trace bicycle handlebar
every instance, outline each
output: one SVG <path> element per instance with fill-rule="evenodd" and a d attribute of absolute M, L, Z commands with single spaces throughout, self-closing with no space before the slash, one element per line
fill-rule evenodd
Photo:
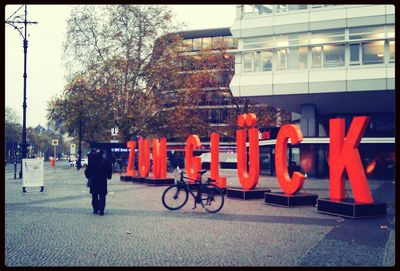
<path fill-rule="evenodd" d="M 207 171 L 207 169 L 203 169 L 205 170 L 199 170 L 198 173 L 201 173 L 199 174 L 204 175 Z M 182 170 L 179 170 L 179 172 L 181 175 L 186 174 L 186 172 Z"/>
<path fill-rule="evenodd" d="M 187 177 L 186 175 L 186 177 L 183 175 L 187 173 L 186 172 L 182 170 L 178 169 L 180 176 L 181 174 L 181 179 L 185 178 L 185 179 L 196 181 L 202 182 L 201 181 L 202 174 L 203 176 L 207 171 L 207 169 L 200 170 L 197 172 L 201 174 L 200 179 L 195 179 Z M 209 180 L 211 180 L 210 177 Z"/>

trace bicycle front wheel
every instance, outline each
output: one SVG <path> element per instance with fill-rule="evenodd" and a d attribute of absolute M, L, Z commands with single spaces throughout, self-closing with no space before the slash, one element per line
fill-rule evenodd
<path fill-rule="evenodd" d="M 201 203 L 207 212 L 211 213 L 215 213 L 219 211 L 223 207 L 224 203 L 224 196 L 220 188 L 217 186 L 213 184 L 207 184 L 202 186 L 200 193 L 201 193 Z"/>
<path fill-rule="evenodd" d="M 162 202 L 165 208 L 169 209 L 170 210 L 177 210 L 181 208 L 185 205 L 188 200 L 188 191 L 185 189 L 177 185 L 173 185 L 173 186 L 168 187 L 164 192 L 162 196 Z"/>

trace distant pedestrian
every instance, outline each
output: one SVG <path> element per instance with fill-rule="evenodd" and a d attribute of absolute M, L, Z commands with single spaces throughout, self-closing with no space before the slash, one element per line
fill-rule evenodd
<path fill-rule="evenodd" d="M 105 154 L 102 150 L 96 150 L 93 154 L 89 156 L 88 166 L 85 171 L 86 178 L 91 179 L 92 183 L 90 187 L 90 192 L 92 195 L 92 205 L 94 214 L 98 213 L 103 216 L 106 202 L 107 188 L 107 179 L 111 179 L 112 175 L 112 169 L 111 162 L 107 158 Z"/>
<path fill-rule="evenodd" d="M 122 173 L 123 164 L 122 159 L 123 158 L 118 158 L 116 161 L 116 162 L 118 165 L 120 173 Z"/>

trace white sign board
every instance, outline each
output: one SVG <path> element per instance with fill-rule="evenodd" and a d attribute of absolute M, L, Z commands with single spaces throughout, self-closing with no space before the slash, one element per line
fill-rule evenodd
<path fill-rule="evenodd" d="M 115 127 L 111 128 L 111 135 L 113 136 L 117 136 L 119 133 L 119 128 L 117 126 L 113 126 Z"/>
<path fill-rule="evenodd" d="M 76 153 L 76 144 L 71 144 L 70 147 L 70 154 L 72 155 Z"/>
<path fill-rule="evenodd" d="M 43 158 L 35 159 L 37 158 L 31 159 L 22 159 L 22 172 L 23 178 L 22 183 L 22 187 L 44 186 L 44 160 Z"/>
<path fill-rule="evenodd" d="M 52 145 L 58 145 L 58 139 L 53 139 L 52 141 Z"/>

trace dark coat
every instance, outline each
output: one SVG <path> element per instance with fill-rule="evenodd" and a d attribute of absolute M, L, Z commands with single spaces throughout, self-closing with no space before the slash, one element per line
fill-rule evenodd
<path fill-rule="evenodd" d="M 107 179 L 111 179 L 112 175 L 112 168 L 110 160 L 104 159 L 100 155 L 95 155 L 89 158 L 88 166 L 85 171 L 85 175 L 87 179 L 93 177 L 92 185 L 90 188 L 90 193 L 107 194 Z"/>

